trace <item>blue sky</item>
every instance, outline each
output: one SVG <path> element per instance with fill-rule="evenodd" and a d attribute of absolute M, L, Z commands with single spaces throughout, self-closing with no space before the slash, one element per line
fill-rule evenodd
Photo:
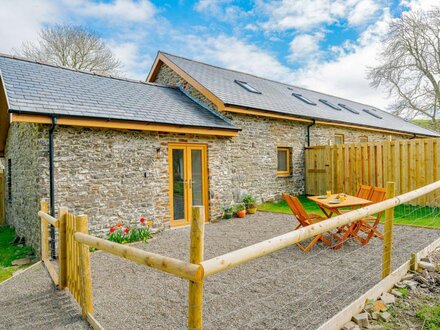
<path fill-rule="evenodd" d="M 410 10 L 426 9 L 439 4 L 438 0 L 265 0 L 248 1 L 216 0 L 164 0 L 89 0 L 2 0 L 2 9 L 0 13 L 0 52 L 10 53 L 25 41 L 35 41 L 41 27 L 62 23 L 85 25 L 99 33 L 122 62 L 122 74 L 127 77 L 144 80 L 158 50 L 162 50 L 224 67 L 243 71 L 386 108 L 390 101 L 384 92 L 370 87 L 366 78 L 367 67 L 375 64 L 380 47 L 380 39 L 385 34 L 388 22 Z"/>

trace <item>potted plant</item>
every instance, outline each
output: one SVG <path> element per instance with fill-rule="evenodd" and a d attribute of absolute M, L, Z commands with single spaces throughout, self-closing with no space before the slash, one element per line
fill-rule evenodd
<path fill-rule="evenodd" d="M 238 204 L 238 206 L 237 204 L 235 208 L 235 212 L 237 216 L 237 217 L 242 218 L 244 218 L 246 214 L 245 206 L 242 204 Z"/>
<path fill-rule="evenodd" d="M 233 214 L 233 208 L 230 206 L 226 206 L 228 207 L 224 207 L 224 219 L 231 219 Z"/>
<path fill-rule="evenodd" d="M 243 198 L 243 203 L 245 203 L 246 207 L 247 213 L 251 214 L 255 214 L 257 211 L 257 206 L 255 197 L 248 195 Z"/>

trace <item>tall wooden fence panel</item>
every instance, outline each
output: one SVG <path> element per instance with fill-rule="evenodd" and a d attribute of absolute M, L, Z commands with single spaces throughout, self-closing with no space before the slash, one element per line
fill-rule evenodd
<path fill-rule="evenodd" d="M 326 189 L 336 193 L 342 192 L 353 195 L 357 193 L 360 184 L 383 187 L 388 180 L 396 183 L 396 194 L 402 194 L 416 189 L 440 179 L 440 139 L 412 139 L 406 140 L 349 144 L 326 146 L 306 147 L 306 162 L 305 166 L 306 176 L 306 194 L 315 195 L 325 194 Z M 440 206 L 440 193 L 436 191 L 412 202 L 412 204 L 423 206 Z"/>

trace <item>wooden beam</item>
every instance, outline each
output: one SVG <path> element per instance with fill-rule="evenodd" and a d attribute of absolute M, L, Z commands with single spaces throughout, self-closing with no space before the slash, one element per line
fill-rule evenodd
<path fill-rule="evenodd" d="M 80 282 L 80 286 L 81 300 L 80 298 L 83 319 L 87 319 L 87 314 L 93 314 L 92 282 L 90 260 L 90 254 L 88 246 L 84 244 L 79 244 L 78 249 L 79 254 Z M 88 234 L 88 219 L 87 215 L 78 215 L 77 218 L 77 229 L 79 233 Z"/>
<path fill-rule="evenodd" d="M 44 211 L 43 210 L 38 212 L 38 216 L 42 219 L 43 219 L 47 222 L 55 227 L 58 227 L 59 225 L 59 220 L 51 216 Z M 43 202 L 46 203 L 48 202 Z"/>
<path fill-rule="evenodd" d="M 203 270 L 201 266 L 182 261 L 177 259 L 160 255 L 155 253 L 149 252 L 132 247 L 116 243 L 89 235 L 77 232 L 74 235 L 75 240 L 80 243 L 102 250 L 115 255 L 135 262 L 144 265 L 193 281 L 201 281 L 203 277 Z"/>
<path fill-rule="evenodd" d="M 203 261 L 204 249 L 204 206 L 197 206 L 192 208 L 192 215 L 190 241 L 190 264 L 199 264 Z M 188 310 L 188 329 L 203 329 L 203 281 L 189 281 Z"/>
<path fill-rule="evenodd" d="M 58 274 L 55 269 L 55 268 L 49 259 L 44 259 L 43 262 L 45 266 L 45 267 L 49 274 L 54 284 L 58 289 L 59 286 L 59 278 Z"/>
<path fill-rule="evenodd" d="M 293 115 L 281 114 L 257 109 L 253 109 L 237 106 L 229 105 L 219 109 L 219 111 L 252 115 L 269 118 L 286 120 L 302 122 L 313 123 L 312 119 L 301 118 Z M 402 135 L 409 136 L 413 136 L 413 134 L 407 133 L 384 129 L 378 128 L 369 127 L 358 125 L 324 121 L 320 120 L 316 120 L 316 124 L 323 125 L 340 127 L 356 129 L 361 130 L 379 132 L 389 134 Z"/>
<path fill-rule="evenodd" d="M 40 240 L 41 258 L 43 261 L 47 259 L 48 259 L 49 253 L 48 230 L 48 225 L 47 220 L 44 219 L 46 218 L 41 217 L 40 224 L 41 231 Z M 37 213 L 47 214 L 49 211 L 48 201 L 42 200 L 40 202 L 40 210 L 42 210 Z"/>
<path fill-rule="evenodd" d="M 114 120 L 110 121 L 103 119 L 92 119 L 68 117 L 59 117 L 57 121 L 57 125 L 75 126 L 101 128 L 136 130 L 161 132 L 183 134 L 191 134 L 219 136 L 227 136 L 229 137 L 238 136 L 238 130 L 202 128 L 179 126 L 160 124 L 154 124 L 139 122 L 131 122 Z M 13 113 L 11 119 L 12 122 L 27 122 L 45 124 L 51 124 L 52 120 L 50 116 L 46 115 L 19 114 Z"/>
<path fill-rule="evenodd" d="M 269 118 L 286 120 L 304 122 L 308 123 L 312 123 L 314 121 L 310 119 L 301 118 L 290 115 L 279 114 L 277 113 L 251 109 L 235 106 L 226 106 L 218 110 L 221 111 L 235 113 L 250 115 L 252 115 Z"/>
<path fill-rule="evenodd" d="M 255 244 L 202 262 L 205 277 L 218 273 L 255 259 L 269 254 L 315 236 L 343 226 L 366 217 L 407 202 L 440 188 L 440 181 L 431 184 L 399 196 L 363 208 L 357 209 L 348 213 L 290 232 Z"/>
<path fill-rule="evenodd" d="M 172 70 L 186 81 L 203 95 L 217 107 L 218 110 L 224 108 L 224 103 L 218 97 L 186 72 L 178 66 L 163 53 L 159 52 L 156 58 L 152 68 L 148 77 L 147 78 L 147 82 L 154 82 L 161 65 L 163 63 L 172 69 Z"/>
<path fill-rule="evenodd" d="M 59 276 L 60 280 L 59 283 L 60 289 L 66 288 L 67 284 L 67 248 L 66 233 L 67 217 L 68 209 L 65 207 L 61 207 L 59 210 L 59 240 L 58 244 L 59 254 Z"/>
<path fill-rule="evenodd" d="M 96 320 L 92 314 L 88 313 L 86 318 L 91 327 L 95 330 L 104 330 L 104 329 L 100 323 Z"/>
<path fill-rule="evenodd" d="M 391 273 L 392 261 L 392 254 L 393 232 L 394 212 L 394 208 L 389 208 L 385 210 L 384 238 L 383 236 L 384 241 L 383 246 L 382 274 L 382 279 L 386 277 Z M 386 198 L 389 199 L 395 196 L 395 182 L 387 182 L 386 191 Z"/>

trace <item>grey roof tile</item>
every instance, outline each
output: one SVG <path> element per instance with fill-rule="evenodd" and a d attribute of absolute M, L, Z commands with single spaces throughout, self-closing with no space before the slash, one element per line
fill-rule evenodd
<path fill-rule="evenodd" d="M 236 129 L 233 125 L 212 113 L 191 100 L 178 89 L 146 83 L 97 75 L 73 70 L 0 55 L 0 72 L 3 79 L 11 110 L 33 113 L 56 115 L 75 116 L 121 120 L 128 120 L 185 126 L 191 126 L 226 129 Z"/>
<path fill-rule="evenodd" d="M 411 123 L 377 108 L 342 98 L 282 83 L 241 72 L 226 69 L 162 52 L 162 54 L 219 98 L 226 104 L 257 109 L 289 115 L 320 120 L 378 128 L 430 136 L 440 136 L 440 134 Z M 346 110 L 338 111 L 320 102 L 319 99 L 325 99 L 334 104 L 342 103 L 358 111 L 359 115 Z M 261 94 L 251 93 L 233 81 L 235 80 L 245 81 L 262 93 Z M 317 105 L 309 105 L 293 96 L 292 93 L 298 93 L 313 101 Z M 378 119 L 363 111 L 364 108 L 376 110 L 384 118 Z"/>

